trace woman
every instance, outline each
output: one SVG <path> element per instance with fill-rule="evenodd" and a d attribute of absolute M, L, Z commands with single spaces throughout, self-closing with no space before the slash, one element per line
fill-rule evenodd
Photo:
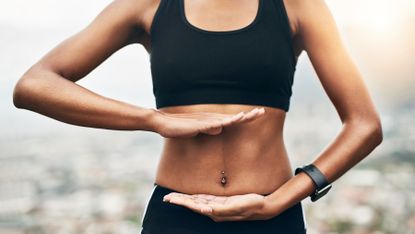
<path fill-rule="evenodd" d="M 59 44 L 25 72 L 16 85 L 14 92 L 14 106 L 28 109 L 67 123 L 96 128 L 151 131 L 160 134 L 165 141 L 152 192 L 144 212 L 142 233 L 306 233 L 306 222 L 301 201 L 315 191 L 314 178 L 305 173 L 293 174 L 283 139 L 283 126 L 289 103 L 297 59 L 302 50 L 306 51 L 328 96 L 335 107 L 343 124 L 342 130 L 329 146 L 317 156 L 312 163 L 330 184 L 369 154 L 382 140 L 381 122 L 361 75 L 343 45 L 333 18 L 324 0 L 197 0 L 117 0 L 110 4 L 83 30 Z M 75 84 L 116 51 L 131 43 L 139 43 L 145 47 L 150 56 L 154 92 L 157 108 L 144 108 L 101 96 Z"/>

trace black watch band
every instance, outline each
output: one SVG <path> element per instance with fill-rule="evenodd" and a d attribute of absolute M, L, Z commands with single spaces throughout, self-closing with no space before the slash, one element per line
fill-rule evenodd
<path fill-rule="evenodd" d="M 310 196 L 312 202 L 313 200 L 313 202 L 317 200 L 326 194 L 330 190 L 332 186 L 327 180 L 323 173 L 314 165 L 313 164 L 310 164 L 306 165 L 302 166 L 304 167 L 299 167 L 295 169 L 295 175 L 296 175 L 301 172 L 305 172 L 313 181 L 316 187 L 316 189 Z"/>

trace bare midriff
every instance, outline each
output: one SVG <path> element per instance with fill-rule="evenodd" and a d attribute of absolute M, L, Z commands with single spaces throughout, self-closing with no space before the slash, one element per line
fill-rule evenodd
<path fill-rule="evenodd" d="M 206 112 L 229 114 L 236 114 L 242 111 L 248 112 L 256 107 L 265 109 L 265 113 L 252 121 L 224 127 L 222 132 L 218 135 L 210 135 L 202 134 L 189 138 L 164 138 L 164 144 L 159 164 L 157 169 L 155 182 L 160 185 L 184 193 L 190 194 L 203 193 L 217 195 L 233 195 L 250 193 L 269 194 L 273 192 L 292 177 L 291 164 L 286 151 L 283 138 L 283 129 L 286 112 L 281 109 L 266 106 L 230 104 L 195 104 L 193 105 L 174 106 L 159 108 L 159 111 L 167 113 Z"/>

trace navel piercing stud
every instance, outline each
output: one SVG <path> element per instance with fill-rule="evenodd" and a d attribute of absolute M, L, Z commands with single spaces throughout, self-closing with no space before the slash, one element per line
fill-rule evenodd
<path fill-rule="evenodd" d="M 225 172 L 223 171 L 221 171 L 222 176 L 221 180 L 221 184 L 224 185 L 225 185 L 227 181 L 226 180 L 226 176 L 224 176 Z"/>

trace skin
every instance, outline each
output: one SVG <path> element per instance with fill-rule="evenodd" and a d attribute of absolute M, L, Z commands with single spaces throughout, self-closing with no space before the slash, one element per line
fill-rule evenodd
<path fill-rule="evenodd" d="M 150 27 L 160 0 L 114 0 L 85 28 L 59 44 L 28 69 L 16 84 L 13 96 L 14 105 L 18 108 L 30 110 L 69 124 L 88 127 L 122 130 L 138 130 L 155 132 L 164 138 L 165 142 L 156 176 L 156 183 L 181 192 L 165 195 L 164 201 L 181 205 L 216 221 L 263 220 L 274 217 L 311 194 L 315 189 L 311 179 L 303 173 L 294 176 L 284 144 L 283 129 L 286 114 L 283 110 L 272 107 L 230 104 L 202 104 L 168 107 L 157 109 L 145 108 L 105 97 L 80 86 L 76 82 L 85 76 L 112 54 L 126 45 L 139 43 L 151 54 Z M 311 163 L 320 169 L 329 181 L 333 182 L 363 159 L 382 142 L 383 137 L 380 119 L 361 75 L 344 46 L 334 20 L 324 0 L 284 0 L 289 18 L 294 51 L 297 57 L 304 50 L 309 57 L 324 89 L 335 108 L 342 123 L 342 129 L 329 145 L 320 152 Z M 192 25 L 206 30 L 223 31 L 242 28 L 254 19 L 258 1 L 244 0 L 185 0 L 186 17 Z M 226 172 L 228 183 L 223 187 L 220 181 L 222 169 Z M 213 21 L 206 12 L 213 13 L 217 20 Z"/>

